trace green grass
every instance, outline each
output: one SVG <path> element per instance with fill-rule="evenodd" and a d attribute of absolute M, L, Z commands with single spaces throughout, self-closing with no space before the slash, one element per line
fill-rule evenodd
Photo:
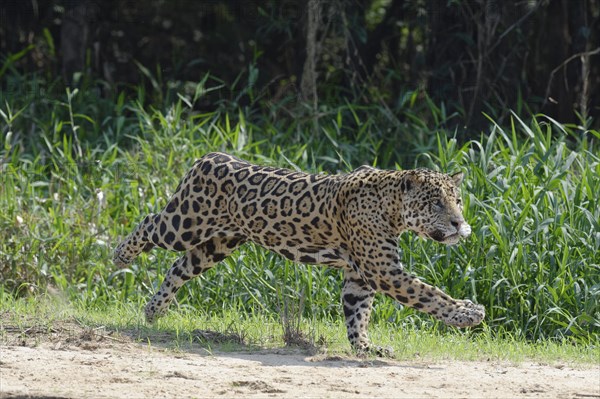
<path fill-rule="evenodd" d="M 450 172 L 462 170 L 468 174 L 463 189 L 467 219 L 473 228 L 473 235 L 460 246 L 446 247 L 405 234 L 399 243 L 408 270 L 459 298 L 472 298 L 486 307 L 486 321 L 468 334 L 546 345 L 559 342 L 595 349 L 600 342 L 600 175 L 599 132 L 559 123 L 540 115 L 525 120 L 515 114 L 505 127 L 490 119 L 490 128 L 477 140 L 458 142 L 450 131 L 429 132 L 427 124 L 414 116 L 400 128 L 413 130 L 417 140 L 411 145 L 392 142 L 393 131 L 378 125 L 383 111 L 347 106 L 324 110 L 316 125 L 311 118 L 280 126 L 277 115 L 265 110 L 262 118 L 252 109 L 218 106 L 214 112 L 198 113 L 183 100 L 158 109 L 118 96 L 108 100 L 94 99 L 93 92 L 73 92 L 49 95 L 36 101 L 9 98 L 0 108 L 3 122 L 0 148 L 2 179 L 0 186 L 0 298 L 41 295 L 51 286 L 82 309 L 101 309 L 128 306 L 138 311 L 155 291 L 175 256 L 159 249 L 140 257 L 129 269 L 117 270 L 110 261 L 113 248 L 148 213 L 159 212 L 191 163 L 208 151 L 222 150 L 255 162 L 317 172 L 343 172 L 367 162 L 385 168 L 424 166 Z M 315 266 L 298 266 L 249 244 L 213 269 L 185 285 L 178 293 L 178 308 L 173 311 L 206 315 L 206 320 L 225 318 L 233 312 L 242 316 L 273 319 L 291 303 L 305 319 L 338 324 L 343 320 L 339 299 L 340 272 Z M 454 330 L 378 295 L 372 323 L 386 331 L 419 331 L 420 336 L 431 330 L 456 337 Z M 432 106 L 431 113 L 438 116 L 439 110 Z"/>
<path fill-rule="evenodd" d="M 60 340 L 61 335 L 71 340 L 90 331 L 112 338 L 117 342 L 134 342 L 145 345 L 179 351 L 200 351 L 205 353 L 238 351 L 251 352 L 275 350 L 284 354 L 286 348 L 295 353 L 299 350 L 307 354 L 345 357 L 354 356 L 345 335 L 345 328 L 342 319 L 300 318 L 298 336 L 294 344 L 285 344 L 283 323 L 276 315 L 264 313 L 245 314 L 240 311 L 229 309 L 216 318 L 201 310 L 185 309 L 170 313 L 153 325 L 145 325 L 140 308 L 127 303 L 117 303 L 103 308 L 89 307 L 81 303 L 74 303 L 58 294 L 34 298 L 20 299 L 5 297 L 0 308 L 0 343 L 8 344 L 18 342 L 36 346 L 48 340 Z M 446 360 L 477 361 L 492 361 L 516 363 L 532 361 L 547 364 L 596 364 L 600 354 L 600 347 L 590 348 L 547 341 L 532 344 L 517 338 L 498 339 L 489 328 L 477 333 L 455 329 L 451 331 L 441 331 L 437 329 L 423 330 L 413 327 L 392 330 L 387 322 L 381 321 L 371 324 L 370 335 L 374 343 L 393 350 L 390 359 L 405 360 L 440 361 Z"/>

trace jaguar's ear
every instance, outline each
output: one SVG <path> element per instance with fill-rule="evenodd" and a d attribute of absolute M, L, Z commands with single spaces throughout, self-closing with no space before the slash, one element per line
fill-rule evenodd
<path fill-rule="evenodd" d="M 463 172 L 459 172 L 452 175 L 451 176 L 452 179 L 457 187 L 459 187 L 463 181 L 464 179 L 464 174 Z"/>

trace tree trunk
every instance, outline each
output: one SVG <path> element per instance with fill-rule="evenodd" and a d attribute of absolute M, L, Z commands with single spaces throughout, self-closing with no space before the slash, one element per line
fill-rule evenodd
<path fill-rule="evenodd" d="M 88 0 L 66 2 L 65 14 L 61 29 L 61 45 L 62 73 L 66 83 L 71 86 L 74 82 L 74 74 L 78 72 L 84 72 L 86 60 L 86 51 L 89 45 L 92 27 L 92 24 L 96 19 L 98 11 L 95 4 Z"/>
<path fill-rule="evenodd" d="M 320 0 L 308 0 L 307 18 L 306 27 L 306 57 L 303 70 L 301 84 L 301 91 L 303 99 L 311 104 L 313 111 L 316 110 L 318 101 L 317 92 L 317 80 L 316 65 L 318 54 L 318 50 L 317 35 L 319 24 L 321 8 Z"/>

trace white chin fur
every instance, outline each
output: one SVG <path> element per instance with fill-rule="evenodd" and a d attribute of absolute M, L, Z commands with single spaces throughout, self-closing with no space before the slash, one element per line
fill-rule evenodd
<path fill-rule="evenodd" d="M 456 235 L 452 235 L 454 236 L 447 237 L 442 243 L 446 245 L 453 245 L 457 244 L 460 240 L 460 236 Z"/>
<path fill-rule="evenodd" d="M 467 237 L 471 234 L 472 230 L 470 225 L 466 223 L 462 223 L 464 224 L 461 224 L 458 234 L 463 237 Z"/>

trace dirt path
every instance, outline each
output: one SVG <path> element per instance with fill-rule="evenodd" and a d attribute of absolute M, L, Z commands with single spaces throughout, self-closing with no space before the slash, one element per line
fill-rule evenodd
<path fill-rule="evenodd" d="M 413 398 L 417 397 L 438 398 L 600 398 L 600 367 L 547 366 L 536 364 L 513 365 L 490 362 L 426 362 L 379 360 L 372 361 L 347 358 L 328 358 L 324 356 L 310 356 L 284 351 L 266 351 L 255 353 L 219 353 L 209 354 L 199 349 L 177 351 L 142 345 L 122 337 L 79 335 L 57 339 L 21 338 L 24 334 L 10 336 L 10 331 L 4 331 L 0 347 L 0 398 L 19 397 L 88 398 L 165 398 L 169 397 L 266 398 L 294 397 L 313 398 Z"/>

